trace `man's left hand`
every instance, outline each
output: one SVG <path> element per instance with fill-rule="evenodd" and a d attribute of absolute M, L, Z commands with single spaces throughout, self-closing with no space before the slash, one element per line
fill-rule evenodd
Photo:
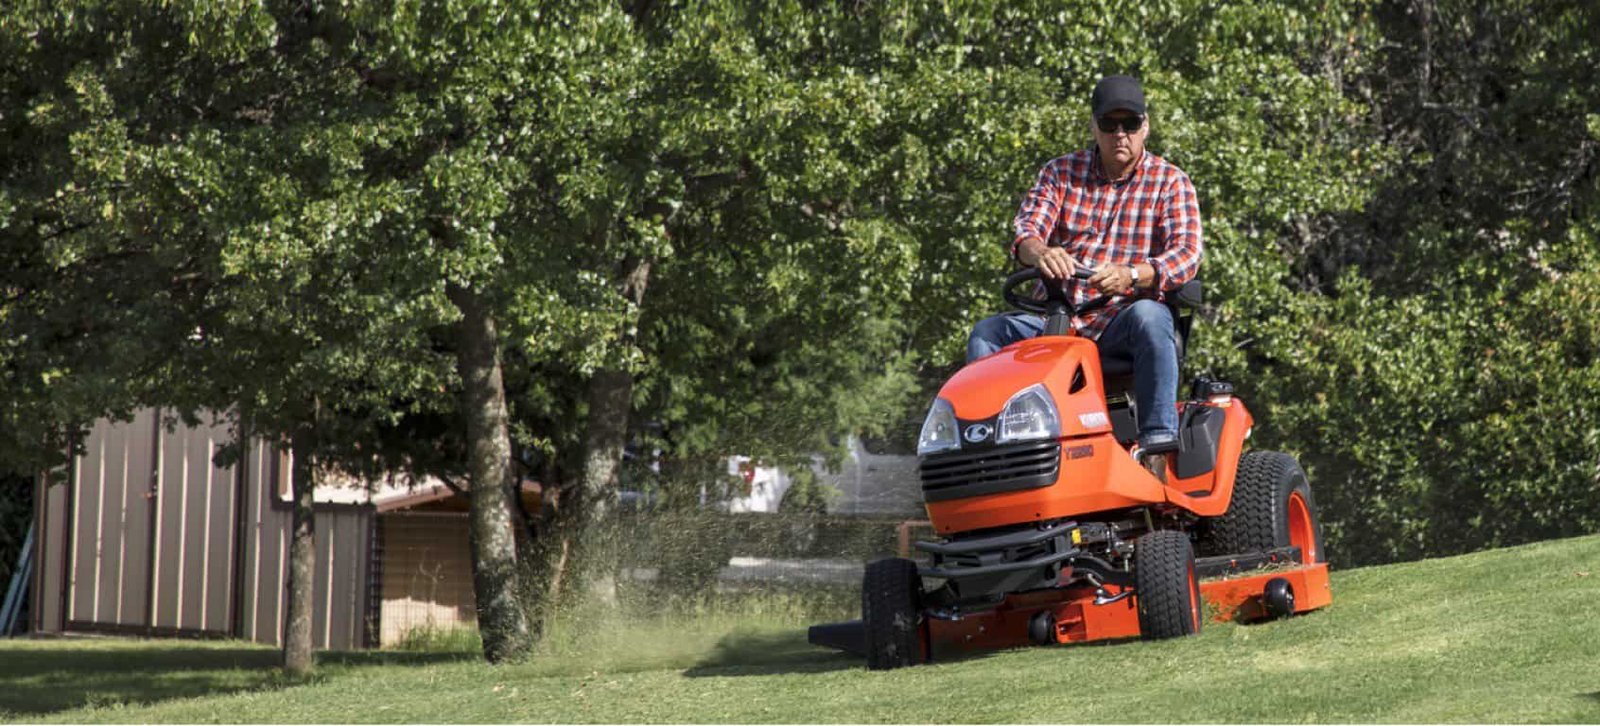
<path fill-rule="evenodd" d="M 1130 294 L 1133 290 L 1133 277 L 1131 268 L 1125 265 L 1108 265 L 1103 267 L 1087 280 L 1088 284 L 1098 291 L 1105 294 Z"/>

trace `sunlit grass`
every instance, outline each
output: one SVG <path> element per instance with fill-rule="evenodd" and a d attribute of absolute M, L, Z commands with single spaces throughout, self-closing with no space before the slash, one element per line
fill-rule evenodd
<path fill-rule="evenodd" d="M 853 658 L 806 645 L 806 625 L 852 615 L 853 592 L 814 598 L 778 593 L 722 593 L 641 603 L 630 593 L 618 608 L 568 614 L 553 625 L 534 659 L 518 665 L 486 667 L 453 635 L 436 640 L 434 652 L 323 653 L 316 677 L 296 684 L 277 677 L 273 651 L 235 643 L 115 640 L 20 641 L 0 644 L 0 720 L 204 722 L 1120 722 L 1600 722 L 1600 627 L 1600 537 L 1586 537 L 1445 559 L 1334 573 L 1334 606 L 1324 611 L 1263 625 L 1211 625 L 1197 638 L 1161 642 L 1018 649 L 890 672 L 868 672 Z"/>

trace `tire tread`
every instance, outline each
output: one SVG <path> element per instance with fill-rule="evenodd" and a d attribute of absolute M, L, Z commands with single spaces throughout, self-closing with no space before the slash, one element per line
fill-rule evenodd
<path fill-rule="evenodd" d="M 1190 578 L 1194 556 L 1193 548 L 1187 536 L 1181 532 L 1167 530 L 1148 533 L 1136 541 L 1135 560 L 1136 597 L 1141 636 L 1151 640 L 1197 634 L 1201 624 L 1192 619 L 1193 612 L 1203 609 L 1198 601 L 1200 596 L 1194 582 Z M 1195 598 L 1195 610 L 1191 610 L 1191 597 Z"/>
<path fill-rule="evenodd" d="M 920 621 L 921 586 L 915 562 L 901 558 L 888 558 L 869 563 L 864 573 L 862 595 L 863 619 L 868 668 L 874 670 L 885 670 L 913 665 L 923 660 Z"/>
<path fill-rule="evenodd" d="M 1284 505 L 1280 500 L 1279 483 L 1299 470 L 1298 462 L 1288 454 L 1271 451 L 1251 451 L 1240 457 L 1229 509 L 1223 515 L 1209 522 L 1203 550 L 1208 555 L 1243 554 L 1266 551 L 1279 546 L 1277 520 L 1281 513 L 1276 510 Z"/>

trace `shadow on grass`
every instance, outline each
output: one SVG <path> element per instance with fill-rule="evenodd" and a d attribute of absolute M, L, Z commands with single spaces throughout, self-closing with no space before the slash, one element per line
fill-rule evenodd
<path fill-rule="evenodd" d="M 482 661 L 482 654 L 475 652 L 431 652 L 377 651 L 352 651 L 322 652 L 317 654 L 317 663 L 352 666 L 425 665 L 458 662 Z"/>
<path fill-rule="evenodd" d="M 711 653 L 683 674 L 689 677 L 713 677 L 816 673 L 866 668 L 865 659 L 861 656 L 810 644 L 805 631 L 776 633 L 756 632 L 734 632 L 722 638 Z M 945 648 L 935 653 L 933 663 L 965 662 L 984 659 L 1002 651 L 976 649 L 968 650 Z"/>
<path fill-rule="evenodd" d="M 63 639 L 55 646 L 7 652 L 0 663 L 0 715 L 29 716 L 91 706 L 140 705 L 175 699 L 284 688 L 308 682 L 287 677 L 280 671 L 280 651 L 265 648 L 200 646 L 173 644 L 108 648 L 86 647 L 82 641 Z M 346 666 L 419 665 L 473 659 L 470 653 L 450 653 L 362 651 L 317 653 L 317 662 L 324 666 Z"/>
<path fill-rule="evenodd" d="M 864 667 L 861 658 L 849 654 L 814 646 L 807 642 L 805 631 L 793 632 L 734 632 L 723 637 L 709 654 L 693 667 L 683 673 L 689 677 L 716 677 L 808 673 L 818 673 Z"/>
<path fill-rule="evenodd" d="M 169 646 L 121 649 L 91 649 L 64 639 L 59 646 L 7 653 L 0 666 L 0 711 L 18 715 L 41 714 L 88 706 L 121 704 L 144 704 L 167 700 L 291 684 L 278 670 L 279 653 L 267 649 Z"/>

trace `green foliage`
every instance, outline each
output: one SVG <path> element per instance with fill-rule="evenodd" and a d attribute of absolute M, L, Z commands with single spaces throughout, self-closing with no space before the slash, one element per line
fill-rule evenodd
<path fill-rule="evenodd" d="M 15 570 L 26 537 L 33 520 L 33 509 L 34 485 L 30 478 L 7 474 L 0 474 L 0 587 L 8 587 Z"/>
<path fill-rule="evenodd" d="M 1376 5 L 1372 30 L 1385 42 L 1362 51 L 1371 63 L 1345 79 L 1349 90 L 1371 99 L 1370 116 L 1342 131 L 1382 140 L 1387 149 L 1372 178 L 1366 210 L 1307 233 L 1280 282 L 1306 291 L 1273 308 L 1260 307 L 1241 367 L 1221 366 L 1249 386 L 1263 444 L 1296 450 L 1308 465 L 1327 513 L 1330 552 L 1341 563 L 1389 561 L 1596 531 L 1600 472 L 1600 425 L 1591 402 L 1600 394 L 1596 374 L 1594 271 L 1600 258 L 1595 212 L 1600 196 L 1596 142 L 1584 115 L 1600 98 L 1590 67 L 1595 54 L 1593 4 L 1482 4 L 1448 2 L 1410 12 L 1396 4 Z"/>
<path fill-rule="evenodd" d="M 1589 264 L 1525 291 L 1460 288 L 1431 295 L 1384 298 L 1364 279 L 1349 273 L 1340 284 L 1338 297 L 1298 313 L 1302 324 L 1281 329 L 1260 348 L 1269 359 L 1269 378 L 1256 382 L 1274 416 L 1261 431 L 1274 441 L 1298 448 L 1312 469 L 1339 561 L 1383 561 L 1459 552 L 1529 540 L 1585 533 L 1599 526 L 1600 463 L 1595 459 L 1600 422 L 1591 403 L 1599 385 L 1595 320 L 1600 320 L 1595 267 Z M 1493 304 L 1494 298 L 1517 300 L 1517 305 Z"/>
<path fill-rule="evenodd" d="M 1255 442 L 1300 454 L 1327 510 L 1329 547 L 1341 564 L 1417 556 L 1594 530 L 1600 431 L 1595 345 L 1599 133 L 1593 3 L 1203 2 L 905 2 L 896 4 L 487 2 L 146 5 L 87 1 L 13 4 L 0 24 L 0 327 L 0 458 L 23 471 L 50 464 L 83 422 L 147 405 L 232 407 L 261 431 L 281 435 L 315 420 L 327 456 L 354 467 L 459 474 L 462 456 L 449 284 L 482 293 L 502 330 L 514 439 L 533 475 L 559 486 L 579 469 L 591 374 L 604 368 L 634 375 L 632 417 L 647 447 L 663 451 L 661 487 L 700 491 L 730 452 L 802 469 L 840 431 L 883 431 L 919 417 L 931 386 L 957 365 L 970 326 L 1001 306 L 996 288 L 1018 199 L 1044 161 L 1087 144 L 1085 97 L 1100 74 L 1127 71 L 1144 77 L 1153 112 L 1151 148 L 1188 171 L 1202 196 L 1209 308 L 1197 325 L 1188 367 L 1234 379 L 1258 417 Z M 648 291 L 637 306 L 617 288 L 619 274 L 641 260 L 652 263 Z"/>

